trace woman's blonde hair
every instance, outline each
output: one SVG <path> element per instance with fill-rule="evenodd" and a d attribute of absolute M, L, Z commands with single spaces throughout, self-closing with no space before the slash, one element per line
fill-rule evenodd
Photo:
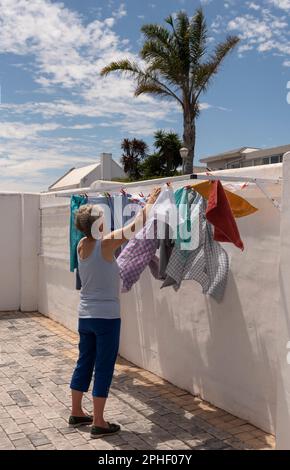
<path fill-rule="evenodd" d="M 81 206 L 76 212 L 75 215 L 75 224 L 76 228 L 82 232 L 88 237 L 92 237 L 92 232 L 91 230 L 94 223 L 103 216 L 103 211 L 99 206 L 91 204 L 86 204 Z"/>

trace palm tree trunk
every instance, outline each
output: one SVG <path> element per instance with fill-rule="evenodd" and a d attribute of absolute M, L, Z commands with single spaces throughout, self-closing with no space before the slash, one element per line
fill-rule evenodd
<path fill-rule="evenodd" d="M 184 126 L 183 141 L 184 145 L 188 150 L 188 156 L 185 162 L 184 169 L 184 174 L 191 174 L 193 169 L 194 154 L 195 148 L 196 134 L 195 121 L 190 110 L 184 109 Z"/>

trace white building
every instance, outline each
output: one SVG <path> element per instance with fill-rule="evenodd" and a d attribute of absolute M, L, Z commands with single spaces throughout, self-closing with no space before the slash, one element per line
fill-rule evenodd
<path fill-rule="evenodd" d="M 61 177 L 48 188 L 49 191 L 56 191 L 70 189 L 75 189 L 85 187 L 89 187 L 91 183 L 97 180 L 105 180 L 110 181 L 113 179 L 121 179 L 127 177 L 121 166 L 117 162 L 112 159 L 112 154 L 108 153 L 101 153 L 99 162 L 79 168 L 71 168 L 66 174 Z"/>
<path fill-rule="evenodd" d="M 246 167 L 281 163 L 283 158 L 283 154 L 290 151 L 290 145 L 281 146 L 261 149 L 249 147 L 243 147 L 221 153 L 216 155 L 203 158 L 199 161 L 212 170 L 219 170 L 235 168 L 241 168 Z"/>

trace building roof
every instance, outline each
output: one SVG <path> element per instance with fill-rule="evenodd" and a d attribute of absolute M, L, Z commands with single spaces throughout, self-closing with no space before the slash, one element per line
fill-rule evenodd
<path fill-rule="evenodd" d="M 253 152 L 248 153 L 246 157 L 246 159 L 269 157 L 268 156 L 280 155 L 290 151 L 290 144 L 286 144 L 288 145 L 284 145 L 275 147 L 260 149 Z"/>
<path fill-rule="evenodd" d="M 201 159 L 200 160 L 201 163 L 207 163 L 219 160 L 224 160 L 241 156 L 243 156 L 249 152 L 260 150 L 260 149 L 252 147 L 243 147 L 235 149 L 229 151 L 223 152 L 219 154 L 213 156 L 207 157 L 205 157 Z"/>
<path fill-rule="evenodd" d="M 69 170 L 66 174 L 59 178 L 56 182 L 49 186 L 49 190 L 62 188 L 65 187 L 69 187 L 80 184 L 82 179 L 88 175 L 94 170 L 102 164 L 98 163 L 95 163 L 90 165 L 89 165 L 79 168 L 73 168 Z"/>

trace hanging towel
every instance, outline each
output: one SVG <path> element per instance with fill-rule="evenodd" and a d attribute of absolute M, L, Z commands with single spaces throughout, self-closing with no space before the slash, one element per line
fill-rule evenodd
<path fill-rule="evenodd" d="M 180 247 L 190 243 L 191 239 L 190 235 L 191 229 L 190 211 L 189 190 L 186 188 L 180 188 L 174 192 L 175 202 L 178 209 L 178 221 L 177 234 L 175 243 Z"/>
<path fill-rule="evenodd" d="M 79 207 L 87 203 L 87 197 L 82 195 L 72 195 L 70 203 L 70 271 L 73 272 L 78 267 L 77 250 L 77 246 L 79 242 L 84 236 L 84 234 L 76 228 L 75 223 L 75 214 Z"/>
<path fill-rule="evenodd" d="M 154 230 L 155 228 L 154 221 L 158 220 L 158 229 L 157 238 L 164 237 L 165 230 L 165 226 L 169 223 L 171 228 L 170 231 L 176 233 L 176 212 L 175 195 L 171 187 L 164 185 L 161 190 L 159 195 L 152 207 L 147 217 L 146 226 L 146 238 L 154 238 Z"/>
<path fill-rule="evenodd" d="M 252 214 L 258 211 L 258 209 L 252 205 L 244 198 L 226 189 L 224 189 L 226 194 L 232 211 L 235 218 L 239 218 L 247 216 Z M 212 181 L 205 181 L 194 185 L 194 190 L 201 194 L 204 198 L 208 200 L 212 187 L 211 185 Z"/>
<path fill-rule="evenodd" d="M 240 237 L 239 231 L 236 223 L 226 194 L 220 181 L 212 181 L 212 188 L 209 196 L 206 214 L 207 219 L 214 227 L 214 240 L 221 242 L 228 242 L 232 243 L 242 250 L 245 248 Z"/>

